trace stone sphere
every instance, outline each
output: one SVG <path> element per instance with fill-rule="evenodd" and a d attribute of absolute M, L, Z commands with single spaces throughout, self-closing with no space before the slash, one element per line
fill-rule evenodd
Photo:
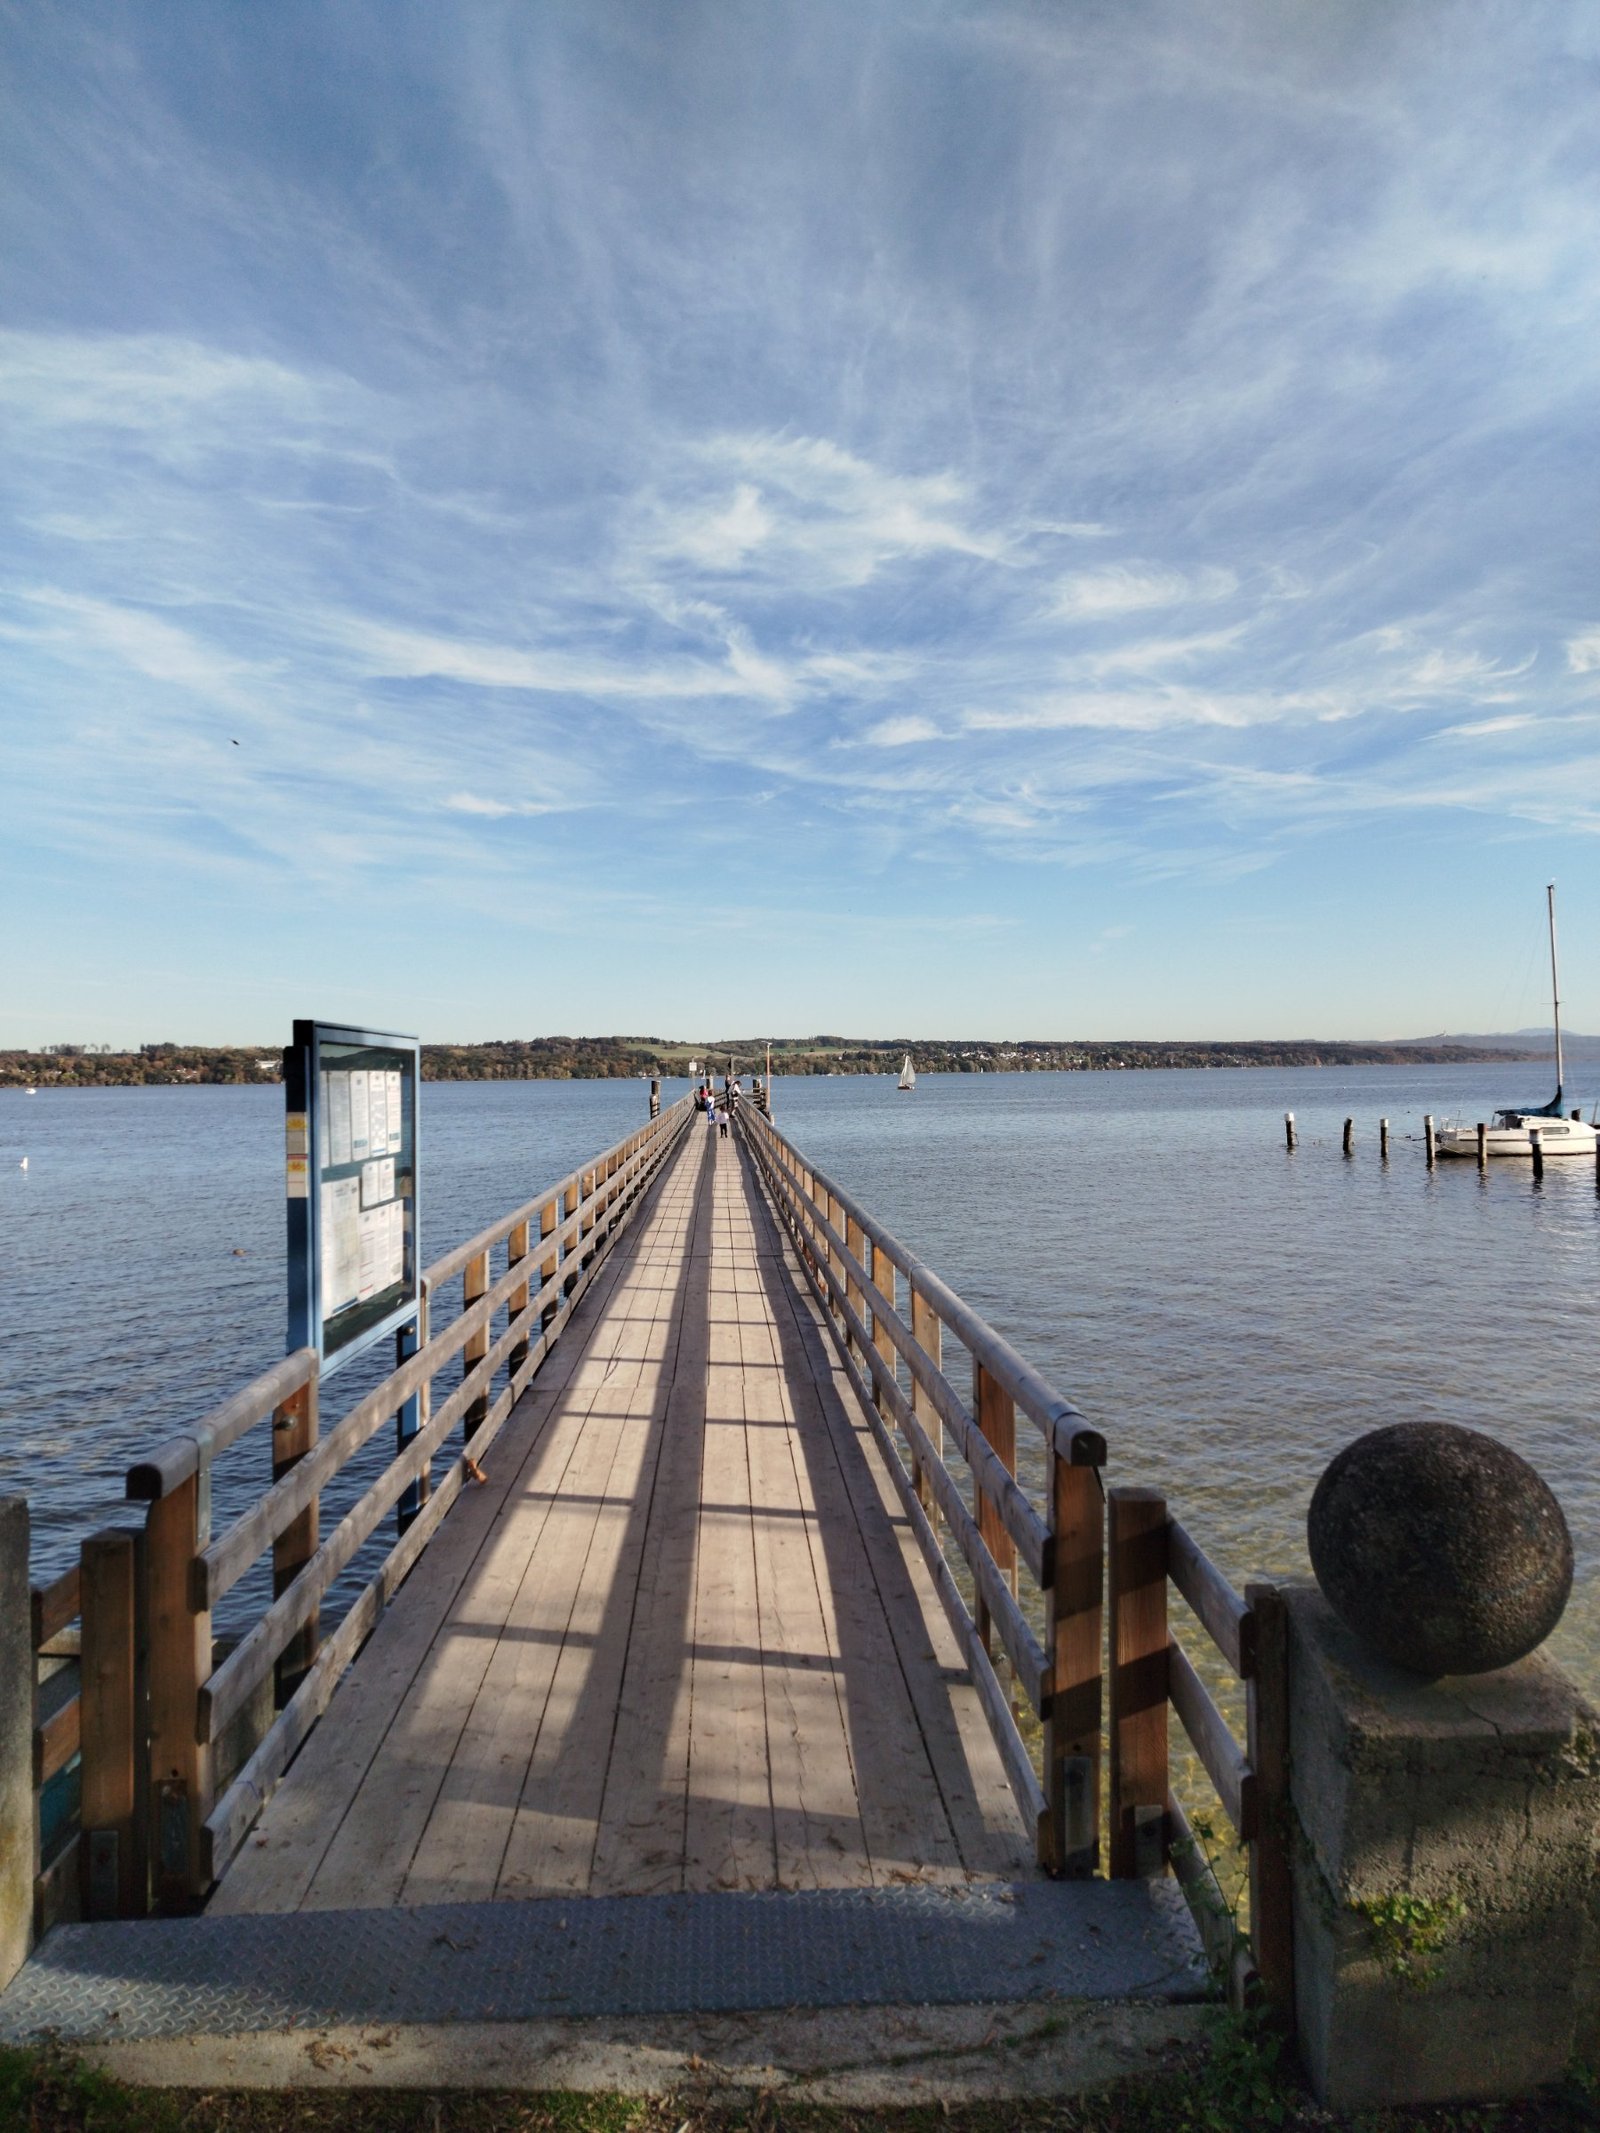
<path fill-rule="evenodd" d="M 1349 1445 L 1330 1463 L 1315 1489 L 1308 1516 L 1309 1555 L 1320 1587 L 1335 1612 L 1360 1639 L 1390 1661 L 1428 1678 L 1489 1672 L 1527 1655 L 1549 1635 L 1563 1613 L 1573 1580 L 1573 1543 L 1560 1505 L 1539 1474 L 1514 1451 L 1479 1431 L 1444 1423 L 1404 1423 L 1374 1430 Z"/>

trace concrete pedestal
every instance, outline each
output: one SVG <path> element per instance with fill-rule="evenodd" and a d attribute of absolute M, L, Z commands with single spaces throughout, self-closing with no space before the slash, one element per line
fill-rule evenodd
<path fill-rule="evenodd" d="M 1340 2111 L 1402 2103 L 1519 2096 L 1562 2075 L 1592 2018 L 1595 1920 L 1591 1912 L 1600 1817 L 1600 1720 L 1560 1668 L 1539 1653 L 1493 1674 L 1427 1683 L 1367 1652 L 1339 1622 L 1315 1587 L 1288 1587 L 1297 2018 L 1302 2059 L 1320 2101 Z"/>

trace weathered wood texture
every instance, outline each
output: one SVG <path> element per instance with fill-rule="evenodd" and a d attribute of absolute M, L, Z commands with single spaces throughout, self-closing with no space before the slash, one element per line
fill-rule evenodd
<path fill-rule="evenodd" d="M 137 1537 L 132 1531 L 112 1529 L 89 1536 L 82 1549 L 81 1725 L 81 1904 L 85 1918 L 130 1917 L 144 1909 L 147 1873 L 143 1828 L 139 1827 L 136 1671 Z"/>
<path fill-rule="evenodd" d="M 1160 1872 L 1166 1851 L 1165 1812 L 1168 1789 L 1169 1634 L 1167 1624 L 1167 1513 L 1164 1498 L 1151 1488 L 1125 1487 L 1108 1491 L 1110 1642 L 1109 1692 L 1110 1868 L 1113 1877 L 1128 1878 Z"/>
<path fill-rule="evenodd" d="M 1292 1866 L 1289 1785 L 1289 1735 L 1287 1619 L 1282 1595 L 1276 1586 L 1260 1583 L 1247 1586 L 1246 1596 L 1255 1626 L 1256 1667 L 1248 1686 L 1248 1754 L 1257 1784 L 1258 1830 L 1250 1853 L 1251 1937 L 1266 2001 L 1280 2018 L 1292 2025 L 1294 2012 L 1294 1939 L 1292 1909 Z"/>
<path fill-rule="evenodd" d="M 854 1396 L 841 1378 L 801 1272 L 748 1174 L 738 1141 L 691 1134 L 498 1438 L 486 1486 L 465 1492 L 386 1613 L 211 1901 L 232 1912 L 653 1890 L 860 1885 L 1024 1874 L 1032 1855 L 980 1710 Z"/>

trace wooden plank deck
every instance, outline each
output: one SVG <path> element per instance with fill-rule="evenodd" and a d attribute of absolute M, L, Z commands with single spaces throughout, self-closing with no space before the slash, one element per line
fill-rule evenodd
<path fill-rule="evenodd" d="M 489 1480 L 454 1506 L 213 1897 L 211 1911 L 240 1913 L 571 1895 L 959 1882 L 1030 1875 L 1032 1857 L 969 1680 L 803 1277 L 735 1141 L 717 1141 L 698 1123 L 489 1454 Z"/>

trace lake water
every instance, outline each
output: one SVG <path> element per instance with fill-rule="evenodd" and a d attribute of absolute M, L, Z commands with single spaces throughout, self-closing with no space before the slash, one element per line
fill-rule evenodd
<path fill-rule="evenodd" d="M 909 1098 L 888 1077 L 779 1080 L 775 1121 L 1080 1404 L 1109 1440 L 1110 1479 L 1154 1483 L 1233 1578 L 1304 1571 L 1304 1512 L 1319 1472 L 1360 1431 L 1397 1419 L 1443 1419 L 1486 1427 L 1533 1461 L 1563 1501 L 1578 1551 L 1578 1584 L 1554 1648 L 1591 1682 L 1600 1681 L 1600 1486 L 1592 1447 L 1600 1403 L 1596 1302 L 1600 1207 L 1593 1165 L 1551 1163 L 1539 1188 L 1524 1165 L 1424 1164 L 1422 1113 L 1470 1116 L 1546 1093 L 1546 1067 L 1492 1066 L 922 1077 Z M 32 1499 L 39 1573 L 63 1566 L 81 1534 L 120 1510 L 122 1473 L 133 1458 L 275 1359 L 283 1347 L 282 1091 L 269 1087 L 0 1093 L 0 1199 L 6 1300 L 0 1378 L 0 1488 Z M 631 1129 L 646 1112 L 640 1083 L 432 1083 L 423 1088 L 423 1252 L 435 1256 Z M 358 1365 L 327 1388 L 330 1417 L 362 1384 Z M 1387 1167 L 1378 1162 L 1377 1120 L 1388 1114 L 1395 1138 Z M 1341 1158 L 1341 1120 L 1357 1118 L 1356 1156 Z M 1284 1110 L 1300 1119 L 1301 1148 L 1283 1149 Z"/>

